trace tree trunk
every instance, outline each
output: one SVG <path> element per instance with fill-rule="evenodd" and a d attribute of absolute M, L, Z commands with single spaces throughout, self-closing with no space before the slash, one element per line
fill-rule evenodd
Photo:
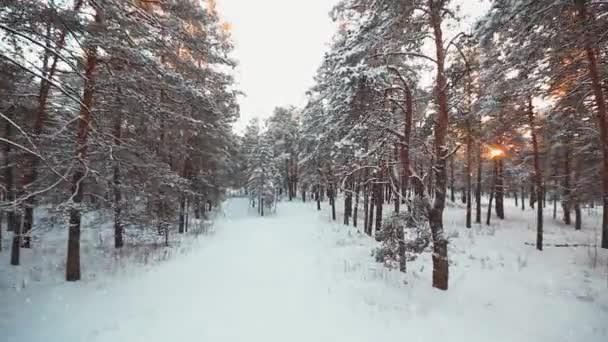
<path fill-rule="evenodd" d="M 120 166 L 119 160 L 116 155 L 112 155 L 113 161 L 113 179 L 114 209 L 114 236 L 115 248 L 119 248 L 123 247 L 123 233 L 122 210 L 122 194 L 121 189 Z M 114 123 L 113 132 L 114 136 L 113 140 L 115 146 L 113 151 L 118 151 L 121 141 L 121 135 L 122 117 L 118 112 Z"/>
<path fill-rule="evenodd" d="M 365 184 L 363 189 L 364 195 L 363 203 L 364 217 L 364 233 L 368 233 L 369 212 L 370 208 L 369 204 L 369 193 L 368 188 L 369 188 L 368 184 Z M 367 234 L 370 235 L 372 234 Z"/>
<path fill-rule="evenodd" d="M 4 147 L 4 175 L 5 197 L 5 201 L 11 203 L 10 208 L 6 210 L 7 231 L 15 232 L 19 223 L 15 212 L 16 208 L 15 201 L 14 176 L 13 159 L 11 152 L 11 144 L 5 142 Z M 11 123 L 7 119 L 5 126 L 5 130 L 4 135 L 7 140 L 12 141 L 13 132 L 12 131 L 13 128 Z M 6 115 L 14 122 L 14 114 L 13 110 L 9 110 Z"/>
<path fill-rule="evenodd" d="M 534 182 L 534 178 L 533 180 L 533 184 L 531 184 L 530 189 L 530 200 L 529 204 L 530 208 L 534 209 L 535 207 L 536 199 L 536 195 L 537 193 L 535 189 Z"/>
<path fill-rule="evenodd" d="M 490 193 L 489 201 L 487 211 L 486 223 L 488 226 L 490 225 L 492 208 L 492 203 L 494 198 L 495 190 L 495 172 L 494 174 L 492 184 L 492 186 L 489 193 Z"/>
<path fill-rule="evenodd" d="M 475 223 L 481 224 L 481 215 L 482 217 L 481 202 L 482 172 L 482 164 L 483 162 L 481 150 L 481 143 L 477 143 L 477 173 L 476 192 L 475 197 L 476 195 L 476 212 Z"/>
<path fill-rule="evenodd" d="M 185 231 L 185 197 L 184 195 L 180 195 L 179 206 L 179 218 L 178 233 L 182 235 Z"/>
<path fill-rule="evenodd" d="M 83 103 L 80 108 L 76 142 L 76 155 L 78 163 L 73 173 L 71 186 L 72 198 L 73 203 L 69 211 L 70 215 L 69 225 L 68 248 L 66 267 L 66 281 L 75 281 L 80 280 L 81 276 L 80 267 L 80 240 L 81 218 L 81 210 L 80 206 L 83 198 L 83 192 L 86 164 L 87 141 L 92 122 L 91 115 L 95 85 L 95 72 L 97 64 L 97 46 L 91 45 L 86 50 L 86 57 L 85 78 L 83 96 Z M 101 24 L 101 16 L 99 8 L 95 8 L 95 22 L 97 25 Z"/>
<path fill-rule="evenodd" d="M 353 226 L 356 227 L 357 227 L 358 223 L 358 215 L 359 197 L 360 187 L 359 182 L 356 182 L 355 199 L 355 203 L 353 213 Z"/>
<path fill-rule="evenodd" d="M 59 58 L 57 54 L 53 54 L 46 49 L 44 53 L 43 74 L 46 78 L 41 79 L 38 96 L 38 100 L 32 132 L 32 137 L 35 144 L 39 145 L 40 141 L 39 137 L 43 131 L 44 126 L 47 119 L 47 106 L 51 85 L 47 80 L 52 80 L 56 73 Z M 23 164 L 21 178 L 21 189 L 25 189 L 29 187 L 37 180 L 39 163 L 39 158 L 33 154 L 28 154 L 23 157 Z M 29 248 L 31 241 L 30 232 L 33 226 L 33 217 L 36 195 L 30 194 L 24 202 L 24 211 L 22 227 L 22 233 L 26 235 L 23 241 L 24 247 Z M 67 34 L 67 30 L 63 30 L 59 34 L 54 50 L 59 51 L 63 50 Z M 74 11 L 76 12 L 82 7 L 84 0 L 77 0 L 74 5 Z M 50 41 L 51 37 L 47 35 L 47 46 Z M 52 61 L 50 67 L 47 63 L 49 59 Z"/>
<path fill-rule="evenodd" d="M 373 232 L 374 213 L 374 209 L 375 195 L 373 189 L 373 188 L 370 184 L 370 193 L 371 197 L 369 201 L 369 209 L 367 226 L 366 231 L 369 236 L 372 236 Z"/>
<path fill-rule="evenodd" d="M 495 200 L 496 204 L 496 214 L 499 219 L 504 219 L 504 184 L 503 163 L 503 159 L 499 158 L 495 160 L 496 174 L 496 183 L 495 188 L 496 196 Z"/>
<path fill-rule="evenodd" d="M 597 63 L 597 49 L 589 39 L 594 35 L 587 30 L 596 21 L 587 11 L 587 1 L 583 0 L 575 0 L 579 10 L 580 22 L 587 34 L 582 38 L 584 42 L 586 55 L 588 63 L 588 71 L 591 79 L 592 89 L 594 95 L 597 108 L 597 121 L 600 137 L 603 158 L 602 162 L 602 194 L 603 208 L 601 248 L 608 248 L 608 128 L 606 103 L 602 89 Z"/>
<path fill-rule="evenodd" d="M 542 202 L 543 196 L 543 181 L 540 164 L 540 156 L 539 147 L 534 118 L 534 109 L 532 103 L 532 97 L 528 96 L 528 120 L 530 125 L 534 159 L 534 179 L 536 191 L 536 196 L 538 200 L 537 207 L 537 236 L 536 245 L 537 249 L 542 251 L 543 247 L 543 206 Z"/>
<path fill-rule="evenodd" d="M 22 241 L 21 240 L 22 236 L 23 224 L 23 219 L 21 219 L 16 227 L 14 227 L 14 233 L 12 242 L 11 253 L 11 265 L 15 265 L 16 266 L 20 264 L 20 250 Z"/>
<path fill-rule="evenodd" d="M 455 184 L 454 173 L 454 156 L 451 156 L 449 160 L 450 160 L 450 199 L 453 204 L 455 201 L 455 193 L 454 188 Z"/>
<path fill-rule="evenodd" d="M 433 29 L 436 53 L 437 70 L 435 92 L 438 108 L 435 123 L 434 136 L 435 157 L 435 196 L 432 208 L 429 212 L 429 220 L 433 243 L 433 287 L 443 290 L 448 290 L 449 267 L 448 260 L 447 239 L 444 232 L 443 221 L 443 212 L 445 207 L 447 174 L 446 169 L 447 148 L 446 141 L 449 122 L 449 117 L 447 80 L 444 69 L 445 55 L 443 44 L 442 20 L 443 10 L 442 2 L 437 3 L 436 0 L 428 0 L 430 16 L 430 24 Z"/>
<path fill-rule="evenodd" d="M 350 189 L 346 189 L 344 197 L 344 224 L 348 226 L 350 223 L 350 218 L 352 215 L 352 193 Z"/>
<path fill-rule="evenodd" d="M 525 186 L 526 185 L 522 184 L 521 191 L 521 208 L 523 212 L 525 209 Z"/>
<path fill-rule="evenodd" d="M 331 207 L 332 220 L 335 221 L 336 221 L 336 216 L 335 199 L 336 193 L 335 195 L 334 185 L 332 181 L 330 184 L 330 187 L 329 194 L 328 194 Z"/>
<path fill-rule="evenodd" d="M 563 208 L 564 222 L 567 226 L 571 224 L 571 205 L 572 201 L 571 196 L 571 183 L 570 151 L 569 142 L 566 142 L 564 149 L 565 154 L 564 157 L 564 174 L 563 195 L 562 204 Z"/>
<path fill-rule="evenodd" d="M 411 90 L 407 84 L 404 84 L 405 89 L 406 109 L 404 116 L 404 134 L 400 153 L 403 175 L 401 190 L 403 199 L 405 200 L 409 186 L 409 179 L 411 175 L 410 168 L 411 168 L 410 157 L 410 144 L 412 127 L 413 113 L 413 102 Z"/>
<path fill-rule="evenodd" d="M 466 188 L 465 192 L 466 202 L 466 228 L 472 228 L 472 205 L 471 201 L 472 191 L 471 189 L 472 185 L 472 145 L 473 143 L 470 118 L 467 118 L 466 123 L 467 132 L 466 143 Z"/>
<path fill-rule="evenodd" d="M 383 187 L 382 183 L 375 184 L 376 192 L 374 196 L 375 200 L 376 213 L 375 214 L 375 232 L 380 231 L 382 227 L 383 211 L 384 196 Z M 383 171 L 380 171 L 380 182 L 384 181 L 382 175 Z"/>
<path fill-rule="evenodd" d="M 577 201 L 574 205 L 575 221 L 575 230 L 581 230 L 582 226 L 582 216 L 580 204 Z"/>
<path fill-rule="evenodd" d="M 405 273 L 406 271 L 406 247 L 404 233 L 404 229 L 401 227 L 397 227 L 398 248 L 399 262 L 399 271 Z"/>

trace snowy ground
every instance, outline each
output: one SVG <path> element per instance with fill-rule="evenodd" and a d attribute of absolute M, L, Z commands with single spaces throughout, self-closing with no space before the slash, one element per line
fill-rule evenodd
<path fill-rule="evenodd" d="M 189 253 L 178 255 L 152 268 L 131 268 L 125 272 L 74 283 L 57 282 L 0 289 L 0 341 L 37 341 L 307 341 L 436 341 L 448 339 L 452 341 L 603 341 L 608 341 L 608 305 L 607 252 L 590 248 L 548 248 L 542 253 L 523 243 L 534 241 L 533 211 L 522 212 L 509 206 L 506 220 L 490 227 L 482 226 L 467 230 L 462 226 L 462 209 L 448 209 L 445 223 L 449 227 L 451 268 L 449 292 L 433 290 L 430 285 L 430 258 L 428 254 L 409 264 L 407 274 L 391 271 L 374 262 L 369 253 L 376 243 L 354 230 L 330 222 L 326 211 L 317 213 L 313 203 L 281 203 L 275 216 L 260 218 L 248 212 L 246 200 L 234 199 L 225 204 L 226 218 L 219 219 L 213 235 L 198 240 Z M 548 223 L 546 242 L 592 242 L 596 235 L 591 228 L 582 232 Z"/>

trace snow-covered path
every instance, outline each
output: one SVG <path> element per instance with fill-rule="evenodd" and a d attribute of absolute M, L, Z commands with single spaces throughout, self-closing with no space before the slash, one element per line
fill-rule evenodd
<path fill-rule="evenodd" d="M 29 323 L 0 329 L 8 332 L 8 341 L 284 341 L 370 341 L 373 333 L 365 327 L 366 322 L 338 302 L 332 291 L 326 270 L 321 267 L 323 255 L 319 237 L 315 232 L 315 211 L 299 210 L 297 205 L 281 205 L 281 216 L 265 218 L 248 215 L 246 200 L 237 199 L 228 202 L 225 209 L 227 217 L 219 221 L 215 235 L 203 241 L 197 250 L 185 256 L 181 256 L 137 277 L 97 284 L 96 290 L 84 282 L 64 285 L 39 295 L 46 298 L 24 298 L 23 305 L 12 319 L 5 317 L 4 323 L 12 321 Z"/>
<path fill-rule="evenodd" d="M 372 240 L 340 224 L 330 222 L 325 211 L 319 214 L 312 203 L 281 203 L 276 216 L 260 218 L 248 210 L 246 199 L 232 199 L 225 204 L 225 217 L 217 220 L 214 234 L 200 238 L 192 251 L 148 269 L 134 268 L 132 274 L 79 282 L 32 287 L 0 297 L 0 342 L 145 341 L 263 342 L 417 341 L 437 341 L 448 338 L 452 341 L 482 342 L 515 341 L 607 341 L 608 297 L 603 279 L 597 279 L 580 263 L 572 263 L 572 255 L 563 250 L 549 250 L 540 254 L 522 244 L 532 232 L 512 225 L 497 231 L 482 227 L 477 230 L 463 230 L 458 210 L 447 216 L 455 240 L 451 248 L 451 289 L 446 293 L 430 287 L 430 262 L 427 254 L 408 265 L 408 273 L 391 272 L 373 260 L 369 253 L 375 244 Z"/>

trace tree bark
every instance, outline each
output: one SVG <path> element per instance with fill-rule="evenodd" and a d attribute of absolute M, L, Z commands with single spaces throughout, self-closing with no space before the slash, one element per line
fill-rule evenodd
<path fill-rule="evenodd" d="M 488 206 L 487 210 L 486 225 L 490 226 L 492 207 L 492 203 L 494 198 L 495 190 L 495 186 L 496 174 L 494 171 L 492 181 L 492 186 L 489 192 L 490 194 Z"/>
<path fill-rule="evenodd" d="M 563 216 L 565 225 L 571 225 L 571 205 L 572 201 L 571 196 L 571 182 L 570 151 L 569 142 L 566 142 L 564 149 L 564 173 L 563 196 L 562 202 L 564 218 Z"/>
<path fill-rule="evenodd" d="M 467 117 L 466 124 L 467 131 L 466 144 L 466 208 L 466 221 L 465 225 L 467 229 L 472 227 L 472 205 L 471 201 L 472 191 L 471 189 L 472 185 L 471 174 L 472 176 L 472 140 L 471 123 L 469 117 Z"/>
<path fill-rule="evenodd" d="M 449 160 L 450 160 L 450 199 L 453 204 L 455 201 L 455 193 L 454 188 L 455 184 L 454 173 L 454 156 L 451 156 Z"/>
<path fill-rule="evenodd" d="M 523 212 L 525 209 L 525 184 L 522 184 L 521 189 L 521 208 Z"/>
<path fill-rule="evenodd" d="M 597 56 L 597 49 L 590 40 L 595 35 L 588 30 L 594 20 L 587 10 L 587 1 L 583 0 L 576 0 L 580 22 L 585 33 L 583 38 L 588 65 L 588 72 L 591 79 L 592 91 L 594 95 L 597 108 L 597 122 L 599 131 L 603 158 L 602 161 L 602 194 L 603 208 L 601 248 L 608 248 L 608 133 L 607 110 L 598 69 Z"/>
<path fill-rule="evenodd" d="M 363 228 L 365 233 L 368 233 L 369 212 L 370 208 L 369 207 L 369 190 L 368 192 L 369 187 L 366 183 L 363 188 L 364 196 L 363 194 L 363 198 L 364 221 L 364 226 Z M 367 234 L 370 235 L 372 234 Z"/>
<path fill-rule="evenodd" d="M 336 221 L 336 216 L 335 199 L 336 193 L 335 195 L 335 190 L 334 186 L 333 181 L 330 183 L 329 198 L 329 199 L 331 207 L 332 220 L 335 221 Z"/>
<path fill-rule="evenodd" d="M 496 208 L 495 206 L 497 216 L 500 220 L 504 219 L 504 180 L 503 165 L 503 161 L 500 157 L 495 161 L 496 173 L 496 184 L 495 188 L 496 196 L 495 200 L 496 204 Z"/>
<path fill-rule="evenodd" d="M 114 238 L 115 248 L 119 248 L 123 247 L 123 233 L 122 210 L 122 193 L 121 186 L 120 163 L 117 156 L 113 155 L 113 183 L 114 205 Z M 122 120 L 122 116 L 118 112 L 114 123 L 113 132 L 114 136 L 113 140 L 115 146 L 114 150 L 117 151 L 121 143 L 122 131 L 121 133 Z"/>
<path fill-rule="evenodd" d="M 412 127 L 413 113 L 413 105 L 412 92 L 408 84 L 404 82 L 405 94 L 405 100 L 404 125 L 404 133 L 400 151 L 400 155 L 403 175 L 401 185 L 402 200 L 405 200 L 409 186 L 409 179 L 411 175 L 410 168 L 411 168 L 410 157 L 410 144 Z"/>
<path fill-rule="evenodd" d="M 537 206 L 537 231 L 536 248 L 542 251 L 543 247 L 543 206 L 542 202 L 543 196 L 543 180 L 540 165 L 540 157 L 539 146 L 536 129 L 534 115 L 534 109 L 532 103 L 532 97 L 528 96 L 528 120 L 530 125 L 534 159 L 534 179 L 536 191 L 536 196 L 538 200 Z"/>
<path fill-rule="evenodd" d="M 39 137 L 43 131 L 47 116 L 47 105 L 51 87 L 51 83 L 47 81 L 53 79 L 57 70 L 58 61 L 59 57 L 45 49 L 44 55 L 43 74 L 46 78 L 41 79 L 38 96 L 38 100 L 32 132 L 32 138 L 35 144 L 39 145 L 40 141 Z M 28 154 L 23 157 L 23 164 L 20 184 L 22 189 L 26 189 L 37 180 L 38 176 L 39 158 L 34 155 Z M 24 202 L 24 209 L 22 233 L 28 235 L 23 238 L 24 247 L 29 248 L 31 241 L 30 232 L 33 226 L 33 216 L 36 196 L 30 194 Z M 67 29 L 60 32 L 54 50 L 61 51 L 65 45 Z M 78 11 L 82 6 L 85 0 L 77 0 L 74 5 L 74 11 Z M 49 59 L 52 61 L 50 67 L 47 63 Z M 47 37 L 47 43 L 50 42 L 51 37 Z"/>
<path fill-rule="evenodd" d="M 86 176 L 87 162 L 86 163 L 87 141 L 92 122 L 91 117 L 91 111 L 93 107 L 93 99 L 95 88 L 95 73 L 97 65 L 97 48 L 94 44 L 86 48 L 85 80 L 83 94 L 83 103 L 80 107 L 76 142 L 76 155 L 78 163 L 73 173 L 71 188 L 73 204 L 69 211 L 70 212 L 68 245 L 68 249 L 66 265 L 66 281 L 75 281 L 80 280 L 81 276 L 80 267 L 80 241 L 81 219 L 81 210 L 80 206 L 83 198 L 83 189 L 84 185 L 83 181 Z M 95 8 L 95 24 L 101 25 L 101 15 L 99 8 Z"/>
<path fill-rule="evenodd" d="M 481 205 L 481 197 L 482 175 L 482 162 L 483 164 L 481 149 L 481 143 L 477 143 L 477 175 L 476 192 L 475 197 L 476 195 L 476 212 L 475 223 L 481 224 L 481 218 L 482 214 Z"/>
<path fill-rule="evenodd" d="M 353 226 L 356 227 L 357 227 L 358 223 L 358 212 L 359 200 L 360 186 L 358 181 L 356 182 L 355 191 L 355 203 L 353 213 Z"/>
<path fill-rule="evenodd" d="M 435 158 L 435 186 L 434 190 L 435 196 L 434 201 L 429 213 L 429 220 L 433 244 L 433 287 L 443 290 L 448 290 L 449 267 L 448 258 L 447 239 L 444 232 L 443 221 L 443 213 L 445 206 L 447 180 L 446 163 L 448 156 L 446 141 L 449 122 L 448 93 L 447 82 L 444 68 L 445 56 L 443 41 L 442 23 L 443 1 L 428 0 L 428 4 L 430 16 L 430 24 L 433 30 L 436 54 L 437 73 L 436 77 L 435 94 L 438 106 L 435 122 L 434 136 Z"/>

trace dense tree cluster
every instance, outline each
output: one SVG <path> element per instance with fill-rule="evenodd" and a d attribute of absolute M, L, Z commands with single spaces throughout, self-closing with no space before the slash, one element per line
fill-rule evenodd
<path fill-rule="evenodd" d="M 343 0 L 333 10 L 332 17 L 340 28 L 316 75 L 316 84 L 309 92 L 309 100 L 301 116 L 299 172 L 303 187 L 310 188 L 318 198 L 328 194 L 334 220 L 336 190 L 344 193 L 344 223 L 356 225 L 363 215 L 363 232 L 393 241 L 395 247 L 385 246 L 380 260 L 389 254 L 404 272 L 408 245 L 398 230 L 411 228 L 413 218 L 427 217 L 433 252 L 433 286 L 442 289 L 448 288 L 447 238 L 443 228 L 443 211 L 446 205 L 462 201 L 466 206 L 466 227 L 482 222 L 482 192 L 489 195 L 490 203 L 485 220 L 489 225 L 493 208 L 498 218 L 504 219 L 504 197 L 513 197 L 525 209 L 525 197 L 538 212 L 536 248 L 543 250 L 543 211 L 547 201 L 553 200 L 555 216 L 557 203 L 561 201 L 564 222 L 570 225 L 573 211 L 575 229 L 583 229 L 581 207 L 600 201 L 604 206 L 601 246 L 608 249 L 608 152 L 606 106 L 608 71 L 608 5 L 604 2 L 580 0 L 547 1 L 491 1 L 491 8 L 470 31 L 459 31 L 460 16 L 456 2 L 441 0 L 394 1 L 378 0 Z M 383 222 L 383 203 L 391 203 L 396 214 L 387 222 Z M 425 223 L 417 222 L 417 233 Z M 402 228 L 394 230 L 400 220 Z"/>
<path fill-rule="evenodd" d="M 120 248 L 129 242 L 125 233 L 137 228 L 150 230 L 161 235 L 169 243 L 169 233 L 174 227 L 181 233 L 188 230 L 188 213 L 193 212 L 198 217 L 205 215 L 205 210 L 219 202 L 238 171 L 238 165 L 233 158 L 238 140 L 232 132 L 232 124 L 238 116 L 237 93 L 230 71 L 236 65 L 229 55 L 232 49 L 228 27 L 221 22 L 213 1 L 75 0 L 70 1 L 2 0 L 0 8 L 0 104 L 2 139 L 2 212 L 7 218 L 8 230 L 14 233 L 12 264 L 19 264 L 19 247 L 31 247 L 31 238 L 36 228 L 35 207 L 50 203 L 58 216 L 66 215 L 69 224 L 66 280 L 80 279 L 79 246 L 82 214 L 90 210 L 103 210 L 114 218 L 115 247 Z"/>

